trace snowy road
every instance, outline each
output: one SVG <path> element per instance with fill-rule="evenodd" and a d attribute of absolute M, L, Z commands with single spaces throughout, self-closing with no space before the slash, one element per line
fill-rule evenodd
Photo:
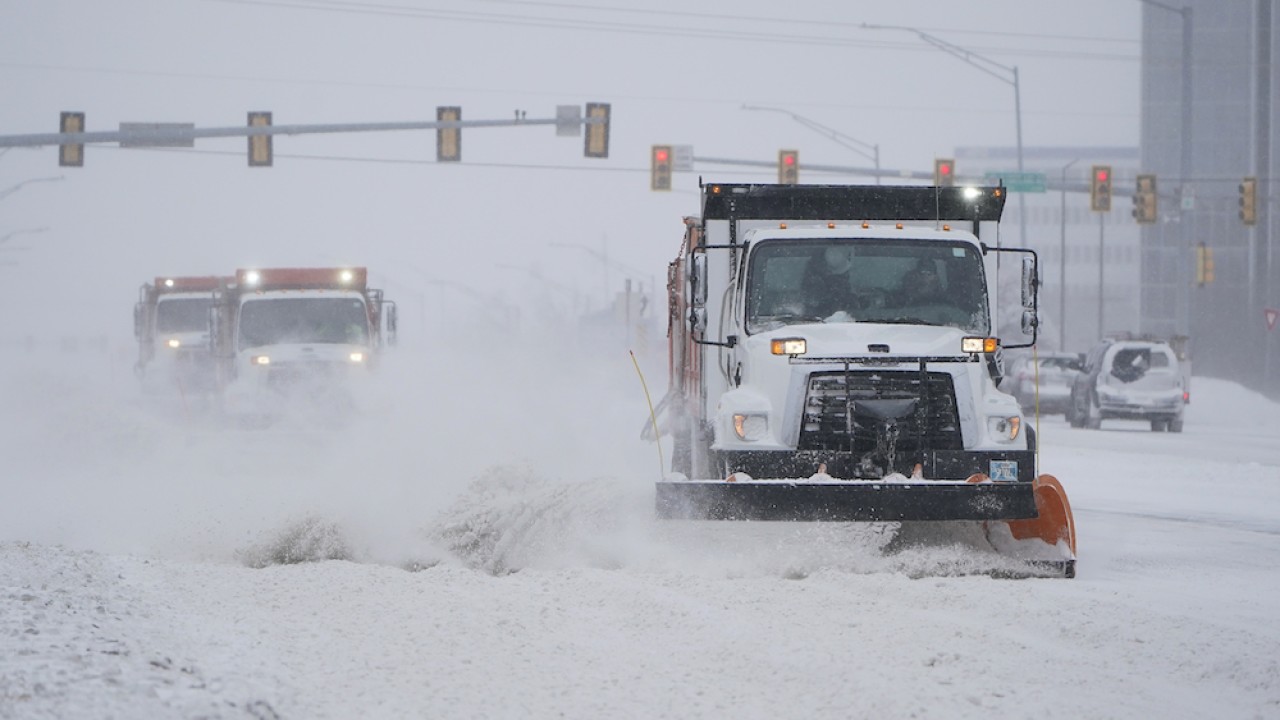
<path fill-rule="evenodd" d="M 1059 417 L 1041 421 L 1042 467 L 1063 479 L 1077 516 L 1080 562 L 1076 580 L 1000 580 L 981 574 L 985 560 L 964 549 L 941 547 L 882 554 L 886 529 L 875 526 L 672 527 L 651 520 L 654 449 L 636 441 L 643 405 L 625 362 L 602 369 L 516 378 L 528 391 L 498 407 L 473 401 L 494 368 L 471 367 L 472 377 L 401 384 L 381 409 L 396 421 L 327 436 L 230 436 L 165 420 L 140 409 L 124 387 L 45 366 L 5 374 L 3 505 L 0 509 L 0 718 L 215 717 L 235 718 L 587 717 L 901 717 L 1280 718 L 1280 407 L 1227 383 L 1199 378 L 1183 435 L 1150 432 L 1138 424 L 1108 423 L 1099 431 L 1070 429 Z M 352 559 L 274 565 L 288 532 L 307 528 L 312 552 Z"/>

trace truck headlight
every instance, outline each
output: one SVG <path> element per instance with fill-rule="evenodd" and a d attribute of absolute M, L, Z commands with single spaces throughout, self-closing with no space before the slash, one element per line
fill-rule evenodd
<path fill-rule="evenodd" d="M 990 433 L 997 442 L 1007 443 L 1016 440 L 1020 432 L 1021 418 L 1017 416 L 1010 417 L 992 417 L 988 419 Z"/>
<path fill-rule="evenodd" d="M 166 341 L 166 345 L 170 348 L 175 349 L 180 348 L 181 344 L 180 340 L 176 338 L 171 338 Z"/>
<path fill-rule="evenodd" d="M 961 351 L 967 354 L 992 353 L 996 351 L 998 346 L 998 339 L 990 337 L 963 337 L 961 343 Z"/>
<path fill-rule="evenodd" d="M 353 352 L 349 354 L 349 358 L 350 362 L 357 364 L 364 362 L 365 358 L 365 354 L 362 352 Z"/>
<path fill-rule="evenodd" d="M 767 417 L 763 415 L 745 414 L 733 414 L 733 425 L 735 433 L 740 439 L 748 441 L 756 441 L 765 437 L 767 433 Z"/>
<path fill-rule="evenodd" d="M 257 355 L 251 357 L 250 362 L 254 365 L 265 366 L 270 364 L 270 357 L 266 355 Z"/>
<path fill-rule="evenodd" d="M 807 341 L 803 338 L 781 338 L 772 340 L 770 346 L 772 355 L 804 355 L 807 351 Z"/>

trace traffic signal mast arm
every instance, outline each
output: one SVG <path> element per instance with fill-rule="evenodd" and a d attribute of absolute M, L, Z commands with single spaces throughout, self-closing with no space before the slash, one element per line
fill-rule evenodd
<path fill-rule="evenodd" d="M 604 133 L 588 131 L 587 157 L 607 157 L 607 127 L 611 119 L 607 104 L 589 103 L 587 116 L 562 116 L 551 118 L 528 118 L 521 116 L 512 119 L 492 120 L 426 121 L 273 125 L 256 125 L 202 128 L 176 123 L 127 127 L 117 130 L 46 133 L 17 135 L 0 135 L 0 148 L 54 146 L 75 147 L 90 143 L 118 142 L 124 145 L 147 146 L 189 146 L 197 138 L 242 137 L 357 132 L 371 132 L 430 129 L 450 129 L 536 125 L 555 125 L 559 128 L 604 125 Z M 74 124 L 69 127 L 84 127 L 84 113 L 63 113 L 61 127 L 68 127 L 69 117 Z"/>

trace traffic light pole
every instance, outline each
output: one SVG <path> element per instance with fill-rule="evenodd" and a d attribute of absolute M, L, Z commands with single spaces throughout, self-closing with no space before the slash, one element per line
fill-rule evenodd
<path fill-rule="evenodd" d="M 1105 267 L 1104 254 L 1104 237 L 1106 213 L 1098 213 L 1099 221 L 1099 247 L 1098 270 L 1098 286 L 1099 290 L 1098 299 L 1098 339 L 1105 338 L 1104 314 L 1105 298 L 1104 271 Z"/>
<path fill-rule="evenodd" d="M 203 128 L 179 124 L 158 124 L 147 127 L 132 126 L 122 130 L 69 133 L 48 133 L 0 136 L 0 147 L 32 147 L 112 142 L 118 142 L 122 145 L 159 147 L 168 146 L 190 146 L 195 139 L 223 137 L 249 137 L 358 132 L 374 132 L 408 130 L 555 125 L 562 129 L 566 127 L 577 128 L 586 125 L 607 125 L 610 117 L 597 115 L 530 119 L 519 115 L 512 120 L 422 121 L 367 123 L 261 125 Z"/>

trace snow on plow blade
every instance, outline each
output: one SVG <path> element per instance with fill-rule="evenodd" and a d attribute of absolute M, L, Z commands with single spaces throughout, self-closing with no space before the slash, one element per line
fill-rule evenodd
<path fill-rule="evenodd" d="M 881 483 L 864 481 L 826 482 L 747 481 L 743 482 L 673 480 L 656 482 L 655 502 L 658 519 L 683 520 L 839 522 L 880 521 L 981 521 L 991 548 L 1002 555 L 1017 559 L 1035 570 L 1034 575 L 1075 578 L 1076 545 L 1073 515 L 1062 486 L 1052 475 L 1041 475 L 1033 482 L 996 483 L 979 474 L 966 482 Z"/>

